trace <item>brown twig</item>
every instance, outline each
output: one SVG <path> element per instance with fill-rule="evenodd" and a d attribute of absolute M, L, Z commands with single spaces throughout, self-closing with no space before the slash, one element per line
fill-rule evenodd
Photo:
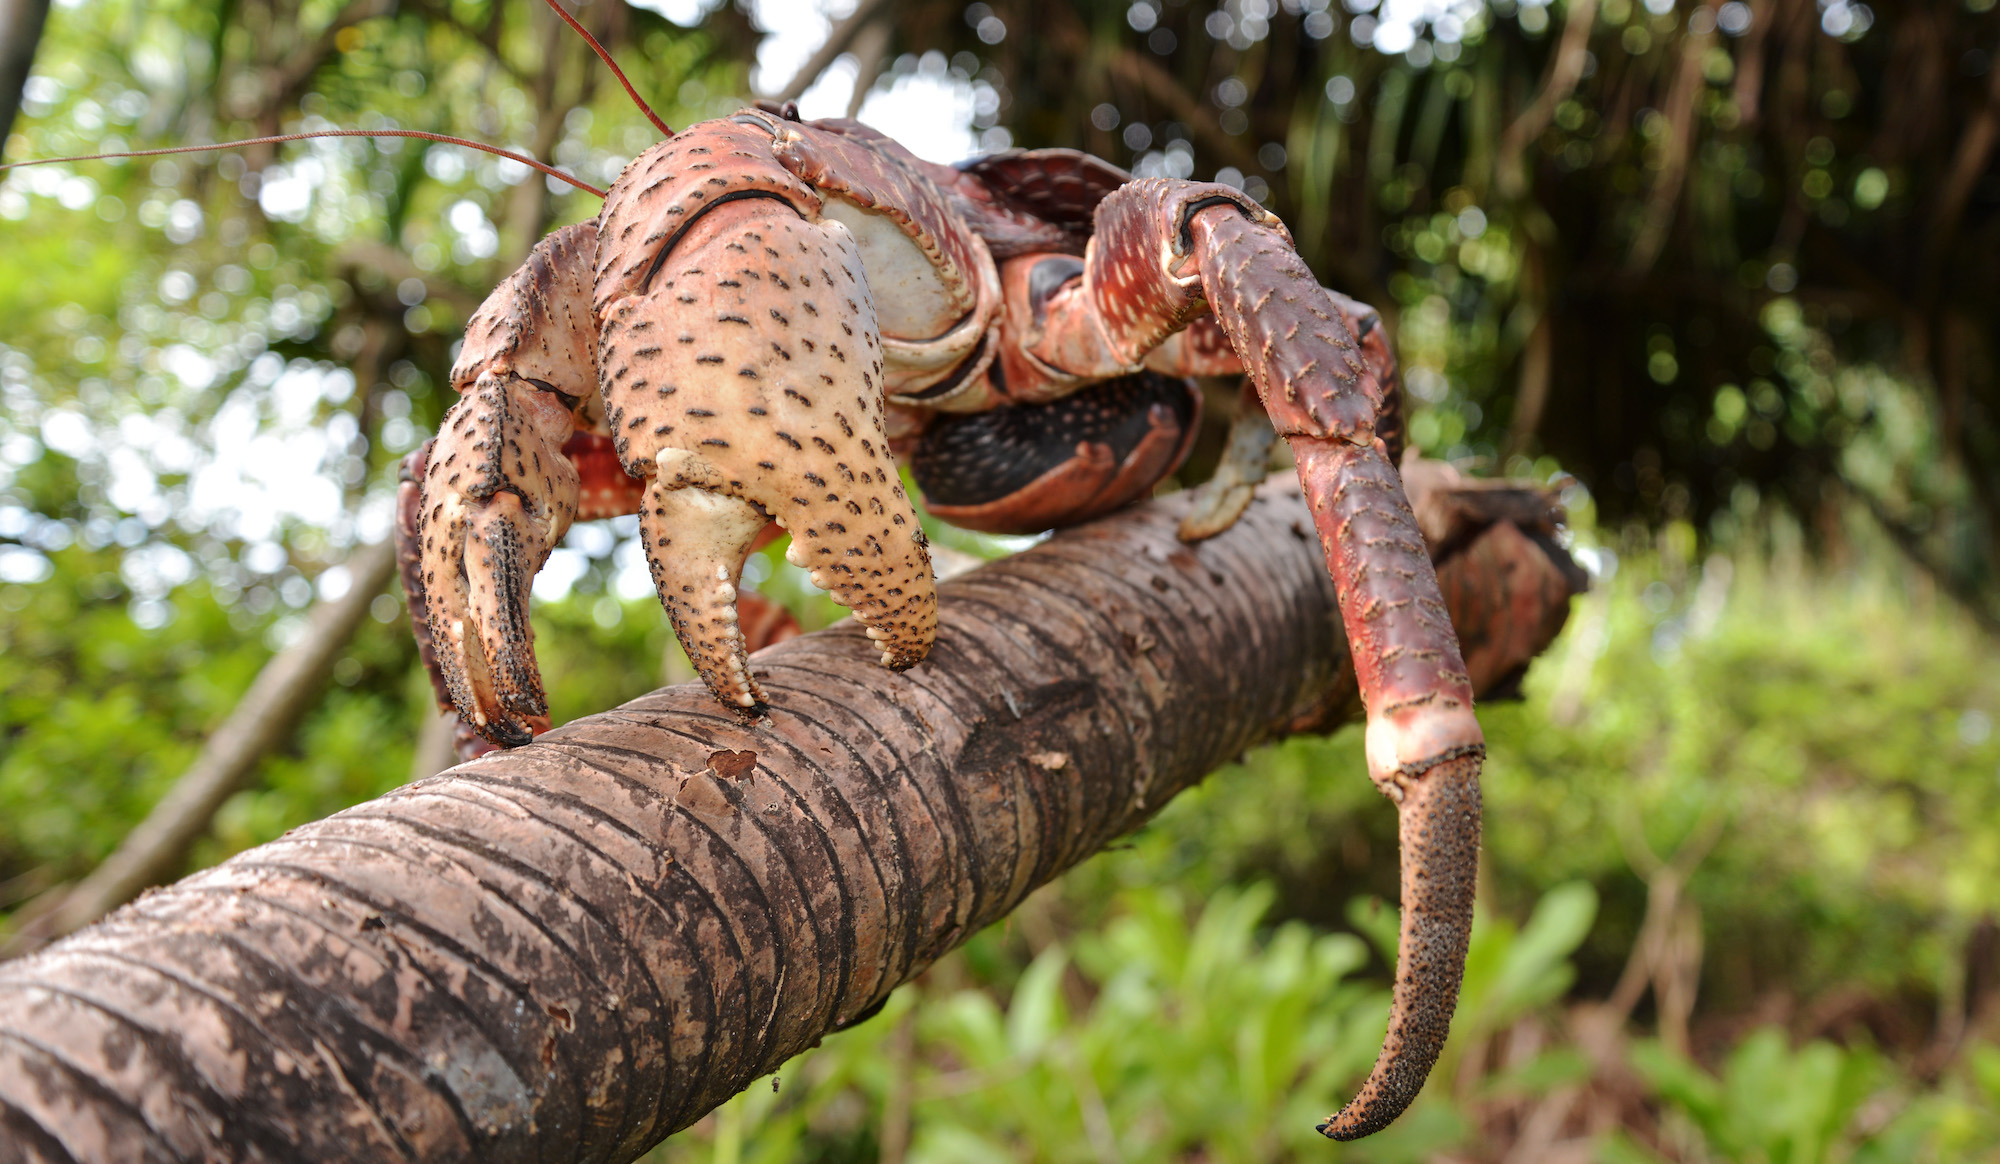
<path fill-rule="evenodd" d="M 1130 48 L 1121 48 L 1111 56 L 1109 64 L 1114 80 L 1140 91 L 1167 111 L 1173 120 L 1180 122 L 1211 154 L 1248 173 L 1258 168 L 1255 154 L 1242 139 L 1224 132 L 1212 111 L 1191 94 L 1177 79 L 1158 64 Z"/>
<path fill-rule="evenodd" d="M 857 35 L 873 21 L 877 14 L 882 12 L 891 0 L 861 0 L 853 11 L 834 26 L 825 42 L 772 98 L 779 103 L 797 100 L 842 53 L 847 52 Z"/>
<path fill-rule="evenodd" d="M 1638 232 L 1626 259 L 1626 272 L 1631 275 L 1642 275 L 1651 270 L 1668 238 L 1687 172 L 1698 101 L 1706 90 L 1703 61 L 1714 39 L 1712 18 L 1705 33 L 1685 32 L 1680 45 L 1678 68 L 1664 104 L 1668 125 L 1657 175 L 1649 192 Z"/>
<path fill-rule="evenodd" d="M 1736 68 L 1732 97 L 1741 126 L 1754 126 L 1761 117 L 1761 99 L 1769 37 L 1773 27 L 1779 22 L 1779 15 L 1773 9 L 1782 6 L 1785 0 L 1747 0 L 1750 12 L 1750 26 L 1734 56 Z"/>
<path fill-rule="evenodd" d="M 855 36 L 852 46 L 858 64 L 856 76 L 845 115 L 851 119 L 857 117 L 867 97 L 883 71 L 890 42 L 890 31 L 886 23 L 878 21 L 870 24 Z"/>
<path fill-rule="evenodd" d="M 0 0 L 0 160 L 4 160 L 5 143 L 10 135 L 46 20 L 49 0 Z"/>
<path fill-rule="evenodd" d="M 1844 478 L 1841 484 L 1862 503 L 1895 546 L 1959 604 L 1987 634 L 2000 638 L 2000 611 L 1996 611 L 1990 595 L 1955 572 L 1925 545 L 1922 535 L 1891 510 L 1886 502 L 1871 491 Z"/>
<path fill-rule="evenodd" d="M 1929 248 L 1933 264 L 1938 262 L 1949 248 L 1974 187 L 1986 170 L 2000 135 L 2000 69 L 1995 69 L 1988 89 L 1987 100 L 1973 116 L 1961 134 L 1929 217 Z"/>
<path fill-rule="evenodd" d="M 1710 811 L 1668 859 L 1661 859 L 1648 846 L 1635 816 L 1619 816 L 1617 831 L 1629 863 L 1648 885 L 1647 904 L 1636 943 L 1614 989 L 1597 1016 L 1606 1038 L 1613 1037 L 1651 985 L 1661 1012 L 1661 1040 L 1675 1050 L 1686 1050 L 1686 1020 L 1692 1008 L 1693 983 L 1685 980 L 1699 971 L 1700 919 L 1682 895 L 1689 878 L 1720 837 L 1725 822 L 1721 813 Z M 1687 965 L 1691 949 L 1694 966 Z"/>

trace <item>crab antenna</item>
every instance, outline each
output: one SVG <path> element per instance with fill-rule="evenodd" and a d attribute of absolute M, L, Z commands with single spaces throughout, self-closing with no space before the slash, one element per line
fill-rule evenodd
<path fill-rule="evenodd" d="M 183 146 L 148 150 L 29 160 L 0 165 L 0 171 L 21 167 L 77 161 L 132 158 L 229 149 L 251 145 L 270 144 L 318 138 L 356 137 L 396 137 L 420 139 L 471 148 L 512 160 L 601 198 L 607 196 L 605 191 L 525 155 L 488 144 L 431 132 L 411 130 L 326 130 L 254 138 L 215 144 Z"/>
<path fill-rule="evenodd" d="M 675 133 L 651 108 L 642 98 L 606 48 L 573 16 L 562 5 L 559 0 L 546 0 L 547 4 L 567 25 L 584 39 L 618 80 L 630 98 L 665 138 L 671 138 Z"/>

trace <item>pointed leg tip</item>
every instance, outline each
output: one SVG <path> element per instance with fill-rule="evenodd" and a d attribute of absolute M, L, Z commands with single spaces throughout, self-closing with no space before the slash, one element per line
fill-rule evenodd
<path fill-rule="evenodd" d="M 1240 519 L 1255 496 L 1254 487 L 1241 484 L 1223 488 L 1210 481 L 1199 487 L 1193 509 L 1181 519 L 1176 530 L 1178 540 L 1191 544 L 1206 540 L 1227 531 Z"/>
<path fill-rule="evenodd" d="M 481 734 L 501 748 L 509 749 L 521 747 L 532 741 L 533 735 L 529 728 L 522 724 L 500 721 L 486 723 L 480 729 Z"/>
<path fill-rule="evenodd" d="M 527 690 L 514 689 L 503 694 L 500 701 L 505 710 L 521 720 L 547 716 L 548 710 L 546 696 L 539 688 L 539 675 L 531 673 L 526 677 L 535 683 L 535 689 Z"/>
<path fill-rule="evenodd" d="M 1380 1104 L 1364 1104 L 1358 1099 L 1315 1126 L 1316 1131 L 1330 1140 L 1348 1142 L 1365 1138 L 1384 1129 L 1408 1107 L 1408 1101 L 1392 1103 L 1386 1111 Z"/>

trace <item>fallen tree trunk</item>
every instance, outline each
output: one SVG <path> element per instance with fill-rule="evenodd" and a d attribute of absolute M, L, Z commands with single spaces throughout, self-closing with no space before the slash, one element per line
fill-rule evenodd
<path fill-rule="evenodd" d="M 940 635 L 928 662 L 900 676 L 878 668 L 858 625 L 793 639 L 756 656 L 773 710 L 745 725 L 693 684 L 670 688 L 348 810 L 148 896 L 35 956 L 0 966 L 0 1160 L 630 1160 L 823 1036 L 868 1015 L 887 993 L 1224 762 L 1285 732 L 1339 723 L 1359 710 L 1332 593 L 1297 485 L 1272 482 L 1232 531 L 1192 547 L 1175 541 L 1182 499 L 1160 501 L 1074 531 L 943 586 Z M 1492 625 L 1463 628 L 1476 682 L 1500 683 L 1553 635 L 1570 591 L 1561 552 L 1504 521 L 1484 530 L 1411 475 L 1427 534 L 1465 547 L 1440 566 L 1446 593 Z"/>

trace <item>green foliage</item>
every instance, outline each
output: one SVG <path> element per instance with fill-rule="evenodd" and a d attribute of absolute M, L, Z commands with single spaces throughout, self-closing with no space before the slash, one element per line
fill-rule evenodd
<path fill-rule="evenodd" d="M 1884 1073 L 1879 1060 L 1865 1049 L 1847 1051 L 1820 1040 L 1792 1050 L 1782 1032 L 1768 1028 L 1751 1033 L 1729 1057 L 1716 1077 L 1653 1042 L 1639 1042 L 1630 1059 L 1645 1081 L 1719 1155 L 1727 1159 L 1768 1161 L 1772 1164 L 1812 1164 L 1827 1159 L 1836 1141 L 1855 1123 L 1865 1102 L 1878 1090 Z"/>
<path fill-rule="evenodd" d="M 1310 1131 L 1331 1098 L 1346 1095 L 1372 1060 L 1387 998 L 1355 975 L 1367 959 L 1359 940 L 1315 933 L 1295 922 L 1262 929 L 1269 891 L 1222 891 L 1194 913 L 1172 889 L 1125 893 L 1101 932 L 1040 950 L 998 1001 L 994 989 L 944 986 L 972 957 L 956 955 L 919 983 L 896 992 L 875 1020 L 833 1036 L 777 1073 L 783 1090 L 761 1081 L 647 1158 L 655 1164 L 873 1160 L 891 1139 L 921 1164 L 1132 1159 L 1417 1161 L 1479 1148 L 1482 1098 L 1532 1099 L 1587 1079 L 1589 1066 L 1574 1050 L 1559 1046 L 1488 1080 L 1478 1097 L 1452 1090 L 1453 1058 L 1446 1058 L 1424 1098 L 1390 1130 L 1357 1145 L 1331 1146 Z M 1663 1114 L 1654 1145 L 1621 1131 L 1601 1142 L 1601 1160 L 1620 1164 L 1687 1158 L 1798 1164 L 1834 1161 L 1976 1160 L 2000 1147 L 2000 1049 L 1979 1045 L 1945 1087 L 1925 1094 L 1873 1049 L 1813 1041 L 1794 1049 L 1778 1028 L 1752 1031 L 1713 1073 L 1647 1039 L 1631 1045 L 1626 1062 Z M 1588 928 L 1595 902 L 1585 885 L 1552 890 L 1523 928 L 1480 921 L 1452 1042 L 1459 1049 L 1557 1000 L 1569 979 L 1568 956 Z"/>
<path fill-rule="evenodd" d="M 971 1164 L 1014 1160 L 1197 1159 L 1242 1162 L 1344 1158 L 1385 1162 L 1422 1160 L 1465 1139 L 1468 1121 L 1446 1103 L 1427 1099 L 1387 1133 L 1344 1150 L 1332 1148 L 1312 1129 L 1365 1073 L 1381 1040 L 1387 993 L 1361 976 L 1369 953 L 1354 936 L 1318 934 L 1297 921 L 1264 928 L 1271 891 L 1253 887 L 1219 892 L 1196 911 L 1171 887 L 1123 893 L 1103 929 L 1034 953 L 1000 1005 L 990 989 L 937 986 L 941 971 L 894 995 L 879 1018 L 835 1036 L 779 1073 L 793 1084 L 777 1099 L 761 1083 L 654 1155 L 659 1162 L 838 1159 L 896 1103 L 909 1105 L 909 1160 Z M 1566 955 L 1587 926 L 1592 894 L 1575 885 L 1551 895 L 1525 930 L 1481 924 L 1474 932 L 1474 959 L 1490 972 L 1467 981 L 1462 1012 L 1511 1017 L 1562 992 Z"/>
<path fill-rule="evenodd" d="M 253 638 L 249 642 L 207 592 L 190 586 L 181 597 L 186 614 L 159 633 L 142 630 L 128 617 L 114 555 L 76 547 L 56 554 L 61 581 L 0 589 L 0 822 L 0 880 L 46 862 L 73 867 L 103 856 L 192 758 L 203 734 L 227 713 L 262 661 L 263 651 Z"/>
<path fill-rule="evenodd" d="M 1816 576 L 1746 536 L 1741 552 L 1692 568 L 1676 555 L 1670 533 L 1663 553 L 1633 555 L 1576 608 L 1565 633 L 1530 673 L 1527 701 L 1481 707 L 1488 743 L 1485 844 L 1489 890 L 1502 910 L 1515 914 L 1560 883 L 1579 879 L 1599 887 L 1605 909 L 1580 959 L 1595 992 L 1607 992 L 1636 937 L 1646 889 L 1630 863 L 1650 852 L 1664 859 L 1697 832 L 1721 830 L 1689 886 L 1708 937 L 1703 996 L 1734 1009 L 1781 985 L 1811 997 L 1841 982 L 1919 999 L 1936 991 L 2000 878 L 2000 687 L 1991 668 L 1991 643 L 1949 610 L 1907 593 L 1910 580 L 1876 575 Z M 1200 892 L 1245 879 L 1273 879 L 1281 913 L 1333 928 L 1356 924 L 1342 904 L 1357 893 L 1394 899 L 1395 814 L 1366 780 L 1357 731 L 1293 740 L 1216 775 L 1178 799 L 1132 841 L 1164 879 Z M 1103 879 L 1120 875 L 1094 867 L 1078 876 Z M 1793 545 L 1778 521 L 1774 541 Z"/>
<path fill-rule="evenodd" d="M 1821 1039 L 1793 1048 L 1779 1031 L 1765 1027 L 1749 1034 L 1714 1074 L 1649 1040 L 1633 1046 L 1629 1062 L 1665 1110 L 1661 1139 L 1686 1157 L 1778 1164 L 1818 1164 L 1825 1161 L 1850 1161 L 1854 1164 L 1987 1159 L 2000 1145 L 2000 1049 L 1987 1044 L 1971 1048 L 1963 1067 L 1930 1094 L 1913 1094 L 1913 1087 L 1868 1046 L 1844 1048 Z M 1606 1164 L 1653 1164 L 1663 1157 L 1622 1132 L 1605 1141 L 1601 1155 Z"/>
<path fill-rule="evenodd" d="M 300 616 L 279 605 L 256 617 L 200 580 L 171 590 L 164 623 L 143 629 L 131 617 L 132 590 L 120 574 L 117 551 L 74 546 L 51 555 L 52 573 L 44 582 L 0 586 L 0 887 L 0 910 L 58 880 L 78 876 L 109 852 L 193 760 L 206 736 L 232 711 L 275 645 L 294 633 Z M 409 780 L 420 726 L 435 713 L 430 688 L 420 671 L 400 603 L 385 594 L 333 670 L 332 684 L 285 749 L 265 758 L 246 789 L 227 801 L 190 867 L 201 867 Z M 534 617 L 559 722 L 624 702 L 659 685 L 669 634 L 654 599 L 627 603 L 597 593 L 539 606 Z"/>

